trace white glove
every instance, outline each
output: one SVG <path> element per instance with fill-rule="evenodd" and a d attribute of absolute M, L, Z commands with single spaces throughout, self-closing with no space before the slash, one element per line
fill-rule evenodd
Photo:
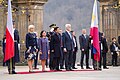
<path fill-rule="evenodd" d="M 67 52 L 67 50 L 68 49 L 64 48 L 64 52 Z"/>
<path fill-rule="evenodd" d="M 18 48 L 20 51 L 20 44 L 18 44 Z"/>
<path fill-rule="evenodd" d="M 110 53 L 113 55 L 113 52 Z"/>
<path fill-rule="evenodd" d="M 84 49 L 81 50 L 84 51 Z"/>

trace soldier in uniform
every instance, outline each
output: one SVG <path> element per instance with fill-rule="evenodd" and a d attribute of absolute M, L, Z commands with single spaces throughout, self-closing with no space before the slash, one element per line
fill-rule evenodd
<path fill-rule="evenodd" d="M 48 27 L 52 28 L 50 30 L 50 32 L 47 32 L 47 36 L 49 41 L 50 49 L 50 56 L 49 60 L 50 58 L 49 62 L 49 66 L 50 70 L 54 70 L 55 66 L 54 65 L 54 53 L 52 52 L 51 45 L 52 47 L 51 40 L 51 36 L 54 35 L 55 31 L 54 33 L 54 29 L 56 26 L 56 24 L 52 24 Z M 46 62 L 47 62 L 47 61 L 46 60 Z"/>
<path fill-rule="evenodd" d="M 4 33 L 2 44 L 2 49 L 4 58 L 3 59 L 3 66 L 7 66 L 7 61 L 5 62 L 4 63 L 5 53 L 6 41 L 6 35 Z"/>
<path fill-rule="evenodd" d="M 19 43 L 19 33 L 17 29 L 15 27 L 15 21 L 13 21 L 13 25 L 14 33 L 14 57 L 12 59 L 12 74 L 17 74 L 15 71 L 15 63 L 16 63 L 20 62 L 19 51 L 19 47 L 18 49 Z M 8 71 L 10 75 L 10 60 L 8 60 Z"/>

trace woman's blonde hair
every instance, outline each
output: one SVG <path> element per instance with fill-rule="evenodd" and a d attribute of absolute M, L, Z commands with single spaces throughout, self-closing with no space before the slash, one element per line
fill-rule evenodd
<path fill-rule="evenodd" d="M 28 32 L 32 32 L 30 30 L 31 28 L 35 28 L 35 26 L 33 25 L 29 25 L 28 28 Z"/>

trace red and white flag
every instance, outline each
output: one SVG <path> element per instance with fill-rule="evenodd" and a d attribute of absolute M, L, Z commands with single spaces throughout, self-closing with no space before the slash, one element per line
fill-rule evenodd
<path fill-rule="evenodd" d="M 101 60 L 100 59 L 100 49 L 99 40 L 99 36 L 98 23 L 98 18 L 97 5 L 97 0 L 95 0 L 93 8 L 92 18 L 90 32 L 91 37 L 92 35 L 93 43 L 93 47 L 92 45 L 93 49 L 92 50 L 94 51 L 92 51 L 94 55 L 94 59 L 97 61 Z"/>
<path fill-rule="evenodd" d="M 4 61 L 6 61 L 13 57 L 14 57 L 14 32 L 13 27 L 12 14 L 11 1 L 12 0 L 8 0 L 8 10 L 7 21 L 6 34 L 6 42 L 5 55 Z"/>

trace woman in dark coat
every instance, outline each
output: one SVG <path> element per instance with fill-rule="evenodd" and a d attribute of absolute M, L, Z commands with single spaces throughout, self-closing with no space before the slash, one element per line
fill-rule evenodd
<path fill-rule="evenodd" d="M 49 42 L 47 37 L 46 36 L 46 31 L 42 30 L 44 31 L 41 31 L 40 36 L 41 38 L 38 39 L 38 45 L 40 49 L 39 48 L 40 52 L 39 50 L 40 56 L 40 58 L 42 66 L 42 70 L 44 73 L 45 69 L 45 66 L 47 58 L 48 60 L 48 55 L 50 50 L 49 49 Z"/>
<path fill-rule="evenodd" d="M 51 41 L 52 46 L 51 47 L 52 51 L 54 54 L 55 68 L 57 71 L 62 71 L 59 69 L 60 59 L 62 53 L 61 44 L 61 36 L 59 32 L 59 27 L 55 27 L 57 28 L 54 28 L 55 34 L 52 36 Z"/>
<path fill-rule="evenodd" d="M 35 57 L 37 52 L 38 52 L 37 39 L 37 37 L 35 33 L 34 32 L 34 27 L 35 29 L 34 25 L 31 25 L 28 27 L 29 31 L 26 35 L 26 46 L 27 50 L 26 51 L 25 58 L 28 60 L 29 72 L 33 72 L 33 67 L 32 67 L 34 60 Z"/>

